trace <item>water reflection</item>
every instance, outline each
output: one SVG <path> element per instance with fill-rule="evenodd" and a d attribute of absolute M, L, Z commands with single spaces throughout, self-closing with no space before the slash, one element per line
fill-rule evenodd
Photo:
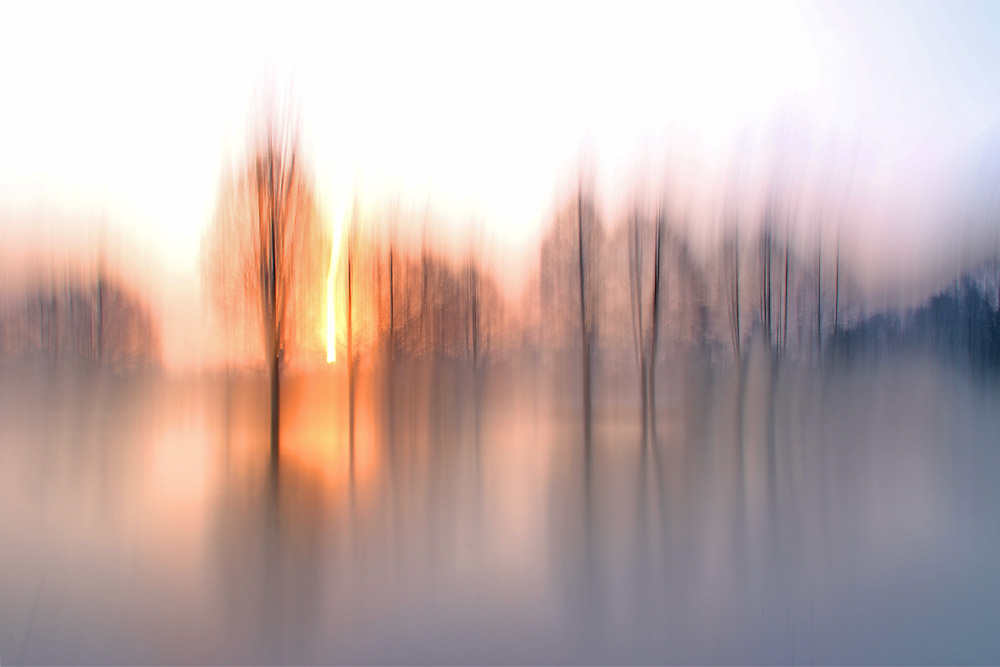
<path fill-rule="evenodd" d="M 197 380 L 62 371 L 57 379 L 33 369 L 6 368 L 2 377 L 0 499 L 4 539 L 0 545 L 0 657 L 7 663 L 62 662 L 414 663 L 493 662 L 708 663 L 989 662 L 1000 654 L 995 630 L 1000 604 L 995 564 L 1000 542 L 992 507 L 997 506 L 996 387 L 928 359 L 817 371 L 771 358 L 762 345 L 730 368 L 694 363 L 665 367 L 658 381 L 656 439 L 645 438 L 635 402 L 620 398 L 629 379 L 605 372 L 594 398 L 592 475 L 587 477 L 578 396 L 555 391 L 545 368 L 490 368 L 472 391 L 473 375 L 461 365 L 409 362 L 358 371 L 354 484 L 347 445 L 345 381 L 337 367 L 284 380 L 281 473 L 274 481 L 268 466 L 268 385 L 253 375 Z"/>

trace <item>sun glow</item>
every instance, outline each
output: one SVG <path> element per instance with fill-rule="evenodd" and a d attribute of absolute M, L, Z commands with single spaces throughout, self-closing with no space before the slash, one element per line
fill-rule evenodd
<path fill-rule="evenodd" d="M 339 260 L 343 223 L 346 214 L 345 206 L 341 205 L 335 212 L 333 220 L 333 233 L 332 237 L 330 267 L 327 282 L 327 334 L 326 339 L 327 363 L 334 363 L 336 359 L 336 337 L 337 333 L 336 324 L 336 278 Z"/>

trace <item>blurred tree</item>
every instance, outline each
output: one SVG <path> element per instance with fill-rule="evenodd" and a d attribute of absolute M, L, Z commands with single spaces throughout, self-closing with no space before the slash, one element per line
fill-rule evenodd
<path fill-rule="evenodd" d="M 591 180 L 582 173 L 572 197 L 557 214 L 552 228 L 541 244 L 539 294 L 541 311 L 544 315 L 540 325 L 543 337 L 554 350 L 580 353 L 585 473 L 589 489 L 592 459 L 592 432 L 593 372 L 595 353 L 598 347 L 599 303 L 607 274 L 601 263 L 605 242 L 603 224 L 599 217 L 595 190 Z"/>
<path fill-rule="evenodd" d="M 228 344 L 258 341 L 266 364 L 270 385 L 270 447 L 272 470 L 277 470 L 279 447 L 280 374 L 289 348 L 307 349 L 320 346 L 323 290 L 329 266 L 330 239 L 320 216 L 310 174 L 303 163 L 295 134 L 289 125 L 269 120 L 253 142 L 244 163 L 225 176 L 221 190 L 217 212 L 203 244 L 204 277 L 212 303 L 232 325 L 226 333 Z"/>
<path fill-rule="evenodd" d="M 724 232 L 722 258 L 721 262 L 724 275 L 726 301 L 733 356 L 736 364 L 740 365 L 742 361 L 742 335 L 740 318 L 741 310 L 740 285 L 741 265 L 740 249 L 741 241 L 738 228 L 735 224 L 731 223 Z"/>
<path fill-rule="evenodd" d="M 639 368 L 642 412 L 642 444 L 646 446 L 648 433 L 655 431 L 655 426 L 650 427 L 651 417 L 655 425 L 655 375 L 661 300 L 661 265 L 665 218 L 662 208 L 657 212 L 655 221 L 644 214 L 636 203 L 628 219 L 629 272 L 632 321 L 637 364 Z"/>
<path fill-rule="evenodd" d="M 55 282 L 16 299 L 0 311 L 0 358 L 11 359 L 39 354 L 49 363 L 83 363 L 116 371 L 130 371 L 150 366 L 159 356 L 159 337 L 148 308 L 141 298 L 119 281 L 100 274 L 96 282 Z M 101 322 L 95 337 L 94 321 Z"/>

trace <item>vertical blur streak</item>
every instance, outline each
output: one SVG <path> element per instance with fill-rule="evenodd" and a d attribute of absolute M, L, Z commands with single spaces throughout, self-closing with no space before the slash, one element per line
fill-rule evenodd
<path fill-rule="evenodd" d="M 327 280 L 327 336 L 326 341 L 327 363 L 334 363 L 336 359 L 336 338 L 337 334 L 336 319 L 336 285 L 335 281 L 339 263 L 338 261 L 342 234 L 343 220 L 345 213 L 342 205 L 336 212 L 333 222 L 333 230 L 329 272 Z"/>
<path fill-rule="evenodd" d="M 738 155 L 736 177 L 707 193 L 718 205 L 698 207 L 675 173 L 641 174 L 620 202 L 586 164 L 558 197 L 536 248 L 515 261 L 474 218 L 459 226 L 431 201 L 382 203 L 354 192 L 322 215 L 307 156 L 291 128 L 279 122 L 265 127 L 220 182 L 217 208 L 203 239 L 201 277 L 218 335 L 218 373 L 203 358 L 186 374 L 161 372 L 160 334 L 185 325 L 170 316 L 202 304 L 164 309 L 166 281 L 117 232 L 98 230 L 90 241 L 55 230 L 39 233 L 28 260 L 16 265 L 0 231 L 0 663 L 713 664 L 1000 663 L 1000 538 L 994 511 L 1000 504 L 1000 234 L 984 233 L 939 250 L 937 263 L 867 254 L 870 193 L 852 195 L 853 174 L 787 153 Z"/>

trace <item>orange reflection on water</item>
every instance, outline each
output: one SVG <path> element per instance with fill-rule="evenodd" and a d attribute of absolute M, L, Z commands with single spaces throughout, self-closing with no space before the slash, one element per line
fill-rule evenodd
<path fill-rule="evenodd" d="M 289 464 L 309 473 L 332 490 L 346 488 L 351 477 L 348 389 L 346 367 L 341 364 L 315 372 L 288 377 L 282 386 L 281 415 L 281 459 L 283 465 Z M 377 476 L 380 463 L 376 414 L 372 393 L 361 385 L 355 394 L 354 463 L 354 481 L 360 490 L 371 486 Z"/>

